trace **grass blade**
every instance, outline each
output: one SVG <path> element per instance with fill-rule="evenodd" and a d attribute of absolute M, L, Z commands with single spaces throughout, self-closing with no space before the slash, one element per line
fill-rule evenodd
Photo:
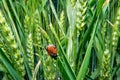
<path fill-rule="evenodd" d="M 78 74 L 77 79 L 78 80 L 83 80 L 86 74 L 86 73 L 89 63 L 91 52 L 92 46 L 96 32 L 97 26 L 97 21 L 96 24 L 93 30 L 93 32 L 88 46 L 84 59 Z"/>

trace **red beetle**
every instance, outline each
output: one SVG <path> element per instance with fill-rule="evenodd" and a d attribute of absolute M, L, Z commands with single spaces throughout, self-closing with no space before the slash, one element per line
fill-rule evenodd
<path fill-rule="evenodd" d="M 57 58 L 57 48 L 53 45 L 51 44 L 46 47 L 47 52 L 50 56 L 56 60 Z"/>

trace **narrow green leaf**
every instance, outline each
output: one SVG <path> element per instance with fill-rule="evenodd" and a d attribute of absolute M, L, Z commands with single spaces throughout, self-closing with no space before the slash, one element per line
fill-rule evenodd
<path fill-rule="evenodd" d="M 58 60 L 58 66 L 60 70 L 60 71 L 62 74 L 63 79 L 66 80 L 71 80 L 69 76 L 69 74 L 68 76 L 64 65 L 60 58 Z"/>
<path fill-rule="evenodd" d="M 99 61 L 100 62 L 101 62 L 103 54 L 103 49 L 102 49 L 99 41 L 97 37 L 95 37 L 95 41 L 94 45 L 96 49 L 96 53 L 98 54 L 96 54 Z"/>
<path fill-rule="evenodd" d="M 98 16 L 102 9 L 103 3 L 106 1 L 104 0 L 99 0 L 97 6 L 97 10 L 96 8 L 97 11 L 96 16 Z"/>
<path fill-rule="evenodd" d="M 77 79 L 78 80 L 83 80 L 86 74 L 89 63 L 91 53 L 92 45 L 94 40 L 95 32 L 96 34 L 97 25 L 97 21 L 96 24 L 93 30 L 93 31 L 89 44 L 87 48 L 87 51 L 86 51 L 84 59 L 78 74 Z"/>
<path fill-rule="evenodd" d="M 102 5 L 104 0 L 99 0 L 98 3 L 96 10 L 95 9 L 94 14 L 91 22 L 89 26 L 89 27 L 85 33 L 81 42 L 80 41 L 80 45 L 77 53 L 78 53 L 76 56 L 76 64 L 78 64 L 78 62 L 80 59 L 79 60 L 80 56 L 79 58 L 80 54 L 80 51 L 82 51 L 83 47 L 87 42 L 87 40 L 88 40 L 90 35 L 94 28 L 93 25 L 96 21 L 97 18 L 99 14 L 97 13 L 100 13 L 102 9 L 102 6 L 100 5 Z"/>
<path fill-rule="evenodd" d="M 67 5 L 67 15 L 69 23 L 69 25 L 67 33 L 68 42 L 67 49 L 67 55 L 69 59 L 72 53 L 73 55 L 72 51 L 73 47 L 73 38 L 75 27 L 75 13 L 76 15 L 75 10 L 72 10 L 72 7 L 70 2 L 68 0 Z"/>

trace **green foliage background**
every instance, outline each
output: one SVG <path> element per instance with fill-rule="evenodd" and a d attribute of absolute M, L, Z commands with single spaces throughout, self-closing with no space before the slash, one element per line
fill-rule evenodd
<path fill-rule="evenodd" d="M 61 80 L 116 80 L 120 78 L 120 20 L 120 0 L 0 0 L 0 80 Z M 56 45 L 58 51 L 57 56 L 58 54 L 57 60 L 52 59 L 46 52 L 45 47 L 50 44 Z"/>

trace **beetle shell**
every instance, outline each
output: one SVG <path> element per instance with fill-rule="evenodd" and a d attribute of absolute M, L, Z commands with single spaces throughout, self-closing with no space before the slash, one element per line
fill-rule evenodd
<path fill-rule="evenodd" d="M 53 45 L 51 44 L 46 47 L 47 52 L 52 58 L 57 59 L 57 48 Z"/>

